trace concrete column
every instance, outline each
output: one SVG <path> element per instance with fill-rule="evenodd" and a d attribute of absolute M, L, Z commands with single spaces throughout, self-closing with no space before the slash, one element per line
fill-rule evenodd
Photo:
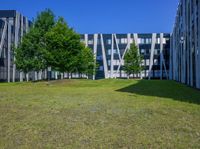
<path fill-rule="evenodd" d="M 151 79 L 151 75 L 153 63 L 154 56 L 154 52 L 156 41 L 156 33 L 153 33 L 152 35 L 152 39 L 151 52 L 150 59 L 149 70 L 148 79 L 150 80 Z"/>
<path fill-rule="evenodd" d="M 161 33 L 160 36 L 160 80 L 162 80 L 163 72 L 163 33 Z"/>
<path fill-rule="evenodd" d="M 96 72 L 96 65 L 97 51 L 98 38 L 98 34 L 94 34 L 94 42 L 93 47 L 94 61 L 95 65 L 93 75 L 93 80 L 95 80 Z"/>
<path fill-rule="evenodd" d="M 8 34 L 7 32 L 8 40 L 8 49 L 7 53 L 8 51 L 7 56 L 8 54 L 7 61 L 8 65 L 7 70 L 7 81 L 10 82 L 10 76 L 11 78 L 10 74 L 11 68 L 10 70 L 11 64 L 11 54 L 10 56 L 11 52 L 11 25 L 8 19 Z"/>
<path fill-rule="evenodd" d="M 20 27 L 19 25 L 20 25 L 19 15 L 20 16 L 18 12 L 17 11 L 16 16 L 14 23 L 15 32 L 14 39 L 14 44 L 16 49 L 18 47 L 19 39 L 19 34 L 18 36 Z M 15 55 L 14 57 L 13 72 L 12 81 L 15 82 L 16 72 Z"/>
<path fill-rule="evenodd" d="M 114 73 L 113 75 L 114 68 L 113 64 L 114 56 L 114 50 L 113 52 L 114 48 L 114 37 L 112 36 L 114 36 L 112 33 L 111 37 L 112 35 L 111 39 L 112 37 L 111 48 L 111 62 L 110 75 L 111 78 L 114 78 Z"/>
<path fill-rule="evenodd" d="M 198 64 L 198 73 L 199 73 L 197 77 L 198 77 L 198 81 L 197 84 L 198 86 L 196 87 L 200 89 L 200 1 L 198 4 L 198 10 L 197 8 L 198 14 L 198 32 L 197 30 L 198 34 L 198 44 L 199 42 L 198 48 L 198 52 L 197 50 L 198 55 L 198 59 L 197 62 L 198 60 L 197 66 Z"/>
<path fill-rule="evenodd" d="M 103 34 L 100 34 L 101 40 L 102 53 L 103 59 L 104 73 L 106 80 L 108 77 L 108 69 L 106 56 L 105 49 L 104 41 L 103 36 Z"/>

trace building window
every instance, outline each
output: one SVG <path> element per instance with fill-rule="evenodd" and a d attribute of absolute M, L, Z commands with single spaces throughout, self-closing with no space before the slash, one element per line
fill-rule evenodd
<path fill-rule="evenodd" d="M 99 70 L 102 71 L 104 70 L 102 65 L 101 67 L 100 65 Z"/>
<path fill-rule="evenodd" d="M 127 38 L 121 38 L 121 44 L 127 44 L 128 42 Z"/>
<path fill-rule="evenodd" d="M 151 38 L 147 38 L 146 40 L 146 44 L 151 44 L 152 40 Z"/>
<path fill-rule="evenodd" d="M 99 45 L 101 44 L 101 40 L 99 38 L 97 41 L 98 46 Z"/>
<path fill-rule="evenodd" d="M 119 53 L 117 51 L 117 49 L 113 49 L 113 54 Z"/>
<path fill-rule="evenodd" d="M 146 54 L 150 54 L 151 49 L 146 49 Z"/>
<path fill-rule="evenodd" d="M 157 55 L 158 55 L 158 53 L 159 49 L 154 49 L 154 54 Z"/>
<path fill-rule="evenodd" d="M 108 49 L 107 53 L 108 51 L 108 55 L 111 55 L 112 49 Z M 113 54 L 119 53 L 117 51 L 117 49 L 113 49 Z"/>
<path fill-rule="evenodd" d="M 166 40 L 167 39 L 163 38 L 163 44 L 166 44 Z"/>
<path fill-rule="evenodd" d="M 156 41 L 157 44 L 160 44 L 160 38 L 157 38 Z"/>
<path fill-rule="evenodd" d="M 108 60 L 108 66 L 112 65 L 111 64 L 111 60 Z"/>
<path fill-rule="evenodd" d="M 145 49 L 141 49 L 141 54 L 145 54 L 146 53 Z"/>
<path fill-rule="evenodd" d="M 143 38 L 141 38 L 141 44 L 145 44 L 145 39 Z"/>
<path fill-rule="evenodd" d="M 150 65 L 150 60 L 148 59 L 146 59 L 146 64 L 147 66 Z"/>
<path fill-rule="evenodd" d="M 102 60 L 103 59 L 102 56 L 97 56 L 96 60 L 97 59 L 98 60 Z"/>
<path fill-rule="evenodd" d="M 111 55 L 111 49 L 108 49 L 108 55 Z"/>
<path fill-rule="evenodd" d="M 141 38 L 138 38 L 138 44 L 141 44 Z"/>
<path fill-rule="evenodd" d="M 88 44 L 91 44 L 89 45 L 93 44 L 93 40 L 88 40 Z"/>
<path fill-rule="evenodd" d="M 107 40 L 107 44 L 111 45 L 112 41 L 113 40 L 109 39 Z"/>
<path fill-rule="evenodd" d="M 145 61 L 143 59 L 141 65 L 144 66 L 145 66 Z"/>
<path fill-rule="evenodd" d="M 158 59 L 154 59 L 154 65 L 158 65 Z"/>

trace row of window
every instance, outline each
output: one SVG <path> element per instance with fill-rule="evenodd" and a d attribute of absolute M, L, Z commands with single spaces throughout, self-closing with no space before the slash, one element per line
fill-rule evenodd
<path fill-rule="evenodd" d="M 150 59 L 144 59 L 146 60 L 142 60 L 142 66 L 149 66 L 150 64 Z M 113 60 L 112 62 L 113 66 L 119 66 L 120 65 L 120 61 L 118 60 Z M 153 65 L 156 66 L 160 65 L 159 64 L 159 60 L 158 59 L 154 59 L 153 61 Z M 111 60 L 107 60 L 108 67 L 109 66 L 111 66 Z M 124 65 L 124 60 L 122 60 L 121 64 Z"/>
<path fill-rule="evenodd" d="M 137 43 L 140 44 L 150 44 L 152 43 L 152 39 L 150 38 L 138 38 L 138 39 Z M 128 39 L 126 38 L 120 38 L 122 39 L 117 39 L 117 44 L 128 44 Z M 110 45 L 112 44 L 112 40 L 111 39 L 107 39 L 106 42 L 106 44 Z M 94 44 L 94 40 L 93 39 L 89 39 L 91 40 L 88 40 L 88 44 L 90 45 Z M 161 42 L 160 38 L 156 38 L 156 44 L 160 44 Z M 163 38 L 163 44 L 166 44 L 166 40 L 167 39 Z M 130 43 L 133 43 L 134 41 L 134 39 L 130 39 Z M 97 40 L 97 44 L 101 44 L 101 41 L 99 40 Z M 83 42 L 85 42 L 85 40 L 83 39 L 80 40 Z"/>
<path fill-rule="evenodd" d="M 145 55 L 150 54 L 150 51 L 152 50 L 148 49 L 141 49 L 141 54 Z M 159 55 L 160 53 L 160 49 L 154 49 L 154 55 Z"/>
<path fill-rule="evenodd" d="M 141 49 L 140 52 L 141 50 L 141 54 L 145 55 L 150 54 L 150 51 L 152 50 L 148 49 Z M 160 54 L 160 49 L 154 49 L 154 55 L 156 55 Z M 113 49 L 113 50 L 113 54 L 117 54 L 118 52 L 118 50 L 117 49 Z M 107 53 L 108 51 L 108 55 L 111 55 L 111 51 L 112 51 L 111 49 L 108 49 Z"/>
<path fill-rule="evenodd" d="M 153 77 L 160 77 L 161 73 L 160 74 L 160 70 L 155 70 L 149 73 L 148 69 L 147 71 L 142 71 L 142 77 L 148 77 L 149 75 Z M 114 76 L 121 78 L 126 78 L 127 77 L 127 73 L 125 71 L 121 71 L 118 73 L 115 71 L 113 72 Z M 134 77 L 132 76 L 136 77 L 140 77 L 140 74 L 133 74 L 135 75 L 131 74 L 130 77 Z M 162 73 L 163 78 L 164 77 L 166 77 L 166 74 L 164 70 Z M 108 76 L 111 77 L 110 75 L 110 71 L 108 71 Z"/>
<path fill-rule="evenodd" d="M 150 59 L 144 59 L 146 60 L 142 60 L 142 66 L 149 66 L 150 64 Z M 113 62 L 113 65 L 117 66 L 120 65 L 120 61 L 118 60 L 113 60 L 112 64 Z M 158 59 L 154 59 L 153 61 L 153 65 L 159 65 L 159 60 Z M 108 66 L 112 65 L 111 64 L 111 60 L 108 60 Z M 124 61 L 122 59 L 122 65 L 124 65 Z"/>

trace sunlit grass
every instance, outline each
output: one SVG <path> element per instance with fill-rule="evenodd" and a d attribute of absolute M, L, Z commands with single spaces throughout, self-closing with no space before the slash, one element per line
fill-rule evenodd
<path fill-rule="evenodd" d="M 200 91 L 190 88 L 172 81 L 122 80 L 100 80 L 96 81 L 88 80 L 66 80 L 62 81 L 31 83 L 0 84 L 0 148 L 6 148 L 10 149 L 15 148 L 42 148 L 101 148 L 105 149 L 110 148 L 116 149 L 117 148 L 200 148 Z"/>

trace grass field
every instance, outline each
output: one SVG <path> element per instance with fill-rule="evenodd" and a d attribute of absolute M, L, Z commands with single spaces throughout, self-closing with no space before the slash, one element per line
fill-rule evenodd
<path fill-rule="evenodd" d="M 0 84 L 0 149 L 35 149 L 68 148 L 85 149 L 89 148 L 106 149 L 116 149 L 121 148 L 125 149 L 136 148 L 150 148 L 154 149 L 159 148 L 168 148 L 172 149 L 177 148 L 200 148 L 200 91 L 190 88 L 172 81 L 122 80 L 100 80 L 96 81 L 88 80 L 67 80 L 63 81 L 54 81 L 48 84 L 46 82 L 30 83 Z"/>

